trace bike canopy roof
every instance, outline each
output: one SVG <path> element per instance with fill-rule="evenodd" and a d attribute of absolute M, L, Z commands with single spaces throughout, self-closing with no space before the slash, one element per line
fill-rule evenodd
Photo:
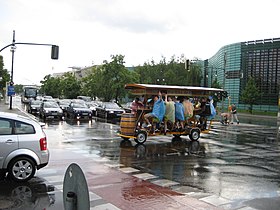
<path fill-rule="evenodd" d="M 134 95 L 157 95 L 160 90 L 163 93 L 165 93 L 170 96 L 182 96 L 199 97 L 215 95 L 219 93 L 220 92 L 227 92 L 222 89 L 214 88 L 203 87 L 189 86 L 181 86 L 163 85 L 143 84 L 126 84 L 124 89 L 128 89 Z"/>

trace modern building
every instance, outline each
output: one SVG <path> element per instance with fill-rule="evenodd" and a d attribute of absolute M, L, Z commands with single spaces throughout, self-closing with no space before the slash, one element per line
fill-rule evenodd
<path fill-rule="evenodd" d="M 223 88 L 227 91 L 230 98 L 230 102 L 237 104 L 238 108 L 243 109 L 247 109 L 248 105 L 242 103 L 240 96 L 246 85 L 249 78 L 252 77 L 256 82 L 258 89 L 260 90 L 261 96 L 258 101 L 258 105 L 253 105 L 253 110 L 256 110 L 278 112 L 279 85 L 280 83 L 280 38 L 257 40 L 231 44 L 223 47 L 213 56 L 203 62 L 203 78 L 202 85 L 211 87 L 215 78 Z M 225 103 L 228 103 L 227 99 Z"/>

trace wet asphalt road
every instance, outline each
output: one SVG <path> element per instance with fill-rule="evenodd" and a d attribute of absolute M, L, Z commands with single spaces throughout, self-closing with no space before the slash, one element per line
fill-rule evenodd
<path fill-rule="evenodd" d="M 154 175 L 160 178 L 169 180 L 179 183 L 170 187 L 175 191 L 186 194 L 195 198 L 201 198 L 215 196 L 224 198 L 219 207 L 228 209 L 246 209 L 279 209 L 280 203 L 280 152 L 277 122 L 273 119 L 254 119 L 240 116 L 241 123 L 227 126 L 215 122 L 210 134 L 203 134 L 198 142 L 191 142 L 187 137 L 175 138 L 171 136 L 149 137 L 145 145 L 138 145 L 133 141 L 124 141 L 116 135 L 120 125 L 96 118 L 91 121 L 78 122 L 74 121 L 52 121 L 46 122 L 46 132 L 50 148 L 58 147 L 62 149 L 69 146 L 81 149 L 86 153 L 109 159 L 111 163 L 120 164 L 126 167 L 131 167 Z M 46 185 L 45 196 L 52 198 L 51 193 L 47 193 L 51 186 Z M 45 179 L 38 174 L 36 185 L 41 183 L 40 179 Z"/>
<path fill-rule="evenodd" d="M 172 187 L 173 189 L 190 195 L 197 198 L 205 197 L 207 195 L 215 195 L 233 201 L 229 204 L 222 205 L 224 209 L 230 209 L 241 208 L 245 204 L 256 209 L 268 209 L 266 205 L 270 205 L 270 209 L 279 209 L 280 203 L 279 195 L 280 177 L 280 154 L 279 141 L 277 137 L 277 127 L 269 125 L 268 126 L 243 123 L 225 126 L 217 122 L 213 126 L 212 131 L 208 134 L 203 134 L 199 142 L 192 142 L 186 137 L 181 138 L 176 138 L 169 136 L 153 137 L 149 137 L 145 145 L 138 145 L 131 141 L 122 141 L 116 134 L 119 127 L 117 124 L 112 124 L 99 119 L 94 119 L 90 122 L 84 122 L 80 123 L 64 121 L 64 122 L 47 123 L 46 131 L 49 136 L 55 135 L 63 137 L 55 140 L 63 144 L 73 145 L 87 151 L 109 159 L 116 164 L 120 163 L 127 167 L 131 167 L 154 175 L 161 178 L 171 180 L 180 184 Z"/>

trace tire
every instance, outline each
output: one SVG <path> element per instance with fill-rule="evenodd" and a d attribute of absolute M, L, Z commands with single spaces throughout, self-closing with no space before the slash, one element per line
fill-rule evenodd
<path fill-rule="evenodd" d="M 193 141 L 197 141 L 200 137 L 200 130 L 198 129 L 193 129 L 190 131 L 189 138 Z"/>
<path fill-rule="evenodd" d="M 142 130 L 138 132 L 136 136 L 135 141 L 137 144 L 142 144 L 146 142 L 147 138 L 147 132 Z"/>
<path fill-rule="evenodd" d="M 33 160 L 27 157 L 17 157 L 10 162 L 8 167 L 8 171 L 9 179 L 10 177 L 13 181 L 20 182 L 25 182 L 31 179 L 34 175 L 36 171 L 35 164 Z"/>
<path fill-rule="evenodd" d="M 33 195 L 32 188 L 26 185 L 21 185 L 23 186 L 18 186 L 12 190 L 11 196 L 13 199 L 14 200 L 20 202 L 24 202 L 28 200 L 31 200 Z"/>

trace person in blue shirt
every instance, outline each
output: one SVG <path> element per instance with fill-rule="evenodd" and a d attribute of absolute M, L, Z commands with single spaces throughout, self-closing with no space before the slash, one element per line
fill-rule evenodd
<path fill-rule="evenodd" d="M 152 126 L 150 122 L 150 120 L 156 121 L 160 123 L 160 121 L 161 123 L 165 114 L 165 105 L 163 100 L 162 99 L 162 95 L 160 91 L 159 94 L 156 96 L 154 96 L 154 103 L 153 108 L 151 113 L 148 113 L 144 115 L 144 118 L 147 124 L 147 127 L 151 127 Z"/>

